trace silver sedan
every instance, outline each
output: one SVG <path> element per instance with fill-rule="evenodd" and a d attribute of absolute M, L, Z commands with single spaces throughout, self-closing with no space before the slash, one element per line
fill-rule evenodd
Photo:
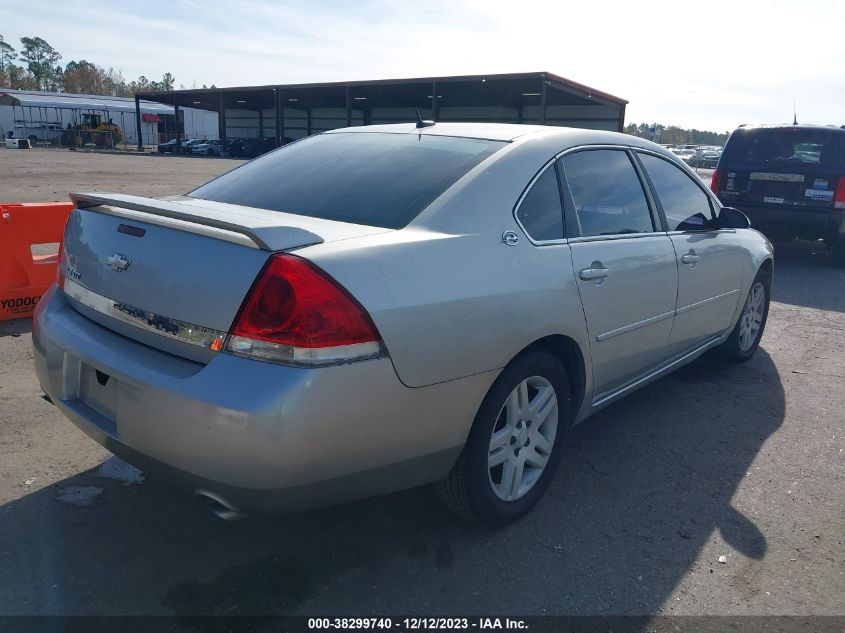
<path fill-rule="evenodd" d="M 653 143 L 616 133 L 522 125 L 424 123 L 348 128 L 307 138 L 254 160 L 182 196 L 154 199 L 107 193 L 79 193 L 64 236 L 59 280 L 38 305 L 33 330 L 36 370 L 44 391 L 72 422 L 110 450 L 146 470 L 157 470 L 233 512 L 296 511 L 431 483 L 454 510 L 489 524 L 512 522 L 537 503 L 553 478 L 567 431 L 603 407 L 713 349 L 727 361 L 742 362 L 753 356 L 765 327 L 773 268 L 772 247 L 738 211 L 723 206 L 675 155 Z"/>

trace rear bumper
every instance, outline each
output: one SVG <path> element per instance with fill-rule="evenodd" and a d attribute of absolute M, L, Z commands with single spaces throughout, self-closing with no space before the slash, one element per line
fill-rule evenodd
<path fill-rule="evenodd" d="M 190 490 L 210 492 L 238 510 L 259 512 L 303 510 L 410 487 L 437 480 L 448 473 L 464 442 L 478 406 L 494 378 L 493 372 L 422 388 L 409 389 L 399 382 L 389 358 L 310 370 L 255 361 L 221 353 L 205 365 L 167 354 L 120 336 L 77 313 L 54 286 L 39 303 L 33 322 L 34 364 L 43 389 L 64 414 L 94 440 L 143 469 L 162 471 Z M 108 375 L 116 394 L 104 407 L 80 377 L 95 370 Z"/>
<path fill-rule="evenodd" d="M 841 212 L 828 209 L 815 209 L 811 208 L 799 209 L 770 205 L 733 204 L 728 200 L 723 203 L 737 208 L 748 216 L 752 223 L 753 227 L 764 233 L 773 233 L 790 234 L 810 239 L 827 238 L 831 232 L 835 233 L 839 228 Z"/>

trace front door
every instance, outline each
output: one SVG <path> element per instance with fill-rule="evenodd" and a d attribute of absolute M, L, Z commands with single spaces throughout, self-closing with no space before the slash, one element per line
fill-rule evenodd
<path fill-rule="evenodd" d="M 677 258 L 679 279 L 676 315 L 670 341 L 673 350 L 679 352 L 692 347 L 725 330 L 731 325 L 740 297 L 740 289 L 744 267 L 743 249 L 734 230 L 719 230 L 713 205 L 703 185 L 670 161 L 652 154 L 638 153 L 639 157 L 653 185 L 658 202 L 666 218 L 669 237 L 673 243 Z"/>
<path fill-rule="evenodd" d="M 572 261 L 589 332 L 594 384 L 593 401 L 599 400 L 664 362 L 673 321 L 678 279 L 678 271 L 672 241 L 662 231 L 656 213 L 649 206 L 642 183 L 627 152 L 621 149 L 587 149 L 565 155 L 560 161 L 564 178 Z"/>

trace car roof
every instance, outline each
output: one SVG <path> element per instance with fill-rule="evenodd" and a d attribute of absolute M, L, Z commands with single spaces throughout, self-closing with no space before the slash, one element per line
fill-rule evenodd
<path fill-rule="evenodd" d="M 326 133 L 383 133 L 400 134 L 404 133 L 449 136 L 472 138 L 481 138 L 490 140 L 511 141 L 523 135 L 549 130 L 548 126 L 515 124 L 491 123 L 472 123 L 462 122 L 438 123 L 417 129 L 416 123 L 385 124 L 350 127 L 331 130 Z"/>
<path fill-rule="evenodd" d="M 642 147 L 672 155 L 667 149 L 650 141 L 631 135 L 609 131 L 553 126 L 524 124 L 453 122 L 438 123 L 418 129 L 415 123 L 386 124 L 350 127 L 331 130 L 325 134 L 352 133 L 380 133 L 434 135 L 493 140 L 510 142 L 525 138 L 547 140 L 561 146 L 583 144 L 609 144 Z"/>
<path fill-rule="evenodd" d="M 769 129 L 796 129 L 819 130 L 823 130 L 832 131 L 840 133 L 845 133 L 845 126 L 810 124 L 800 124 L 781 123 L 777 124 L 744 124 L 739 126 L 738 130 Z"/>

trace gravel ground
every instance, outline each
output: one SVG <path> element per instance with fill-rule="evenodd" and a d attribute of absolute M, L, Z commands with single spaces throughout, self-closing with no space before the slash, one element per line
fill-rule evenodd
<path fill-rule="evenodd" d="M 815 244 L 796 243 L 778 248 L 773 301 L 767 330 L 757 355 L 745 365 L 725 366 L 706 357 L 612 406 L 569 435 L 567 457 L 543 501 L 526 519 L 495 532 L 471 525 L 441 509 L 426 490 L 415 490 L 298 516 L 222 522 L 197 501 L 167 489 L 166 483 L 118 464 L 44 401 L 33 371 L 29 319 L 0 323 L 0 614 L 278 614 L 373 613 L 805 615 L 845 614 L 845 389 L 845 270 L 834 269 Z M 62 199 L 67 191 L 96 188 L 154 195 L 182 191 L 234 165 L 235 161 L 62 153 L 35 150 L 27 153 L 0 152 L 0 172 L 15 175 L 0 180 L 0 201 Z"/>
<path fill-rule="evenodd" d="M 244 160 L 150 154 L 116 153 L 112 154 L 62 149 L 4 150 L 0 151 L 0 202 L 7 203 L 19 202 L 68 201 L 68 193 L 98 190 L 148 196 L 157 196 L 184 193 L 244 162 Z"/>

